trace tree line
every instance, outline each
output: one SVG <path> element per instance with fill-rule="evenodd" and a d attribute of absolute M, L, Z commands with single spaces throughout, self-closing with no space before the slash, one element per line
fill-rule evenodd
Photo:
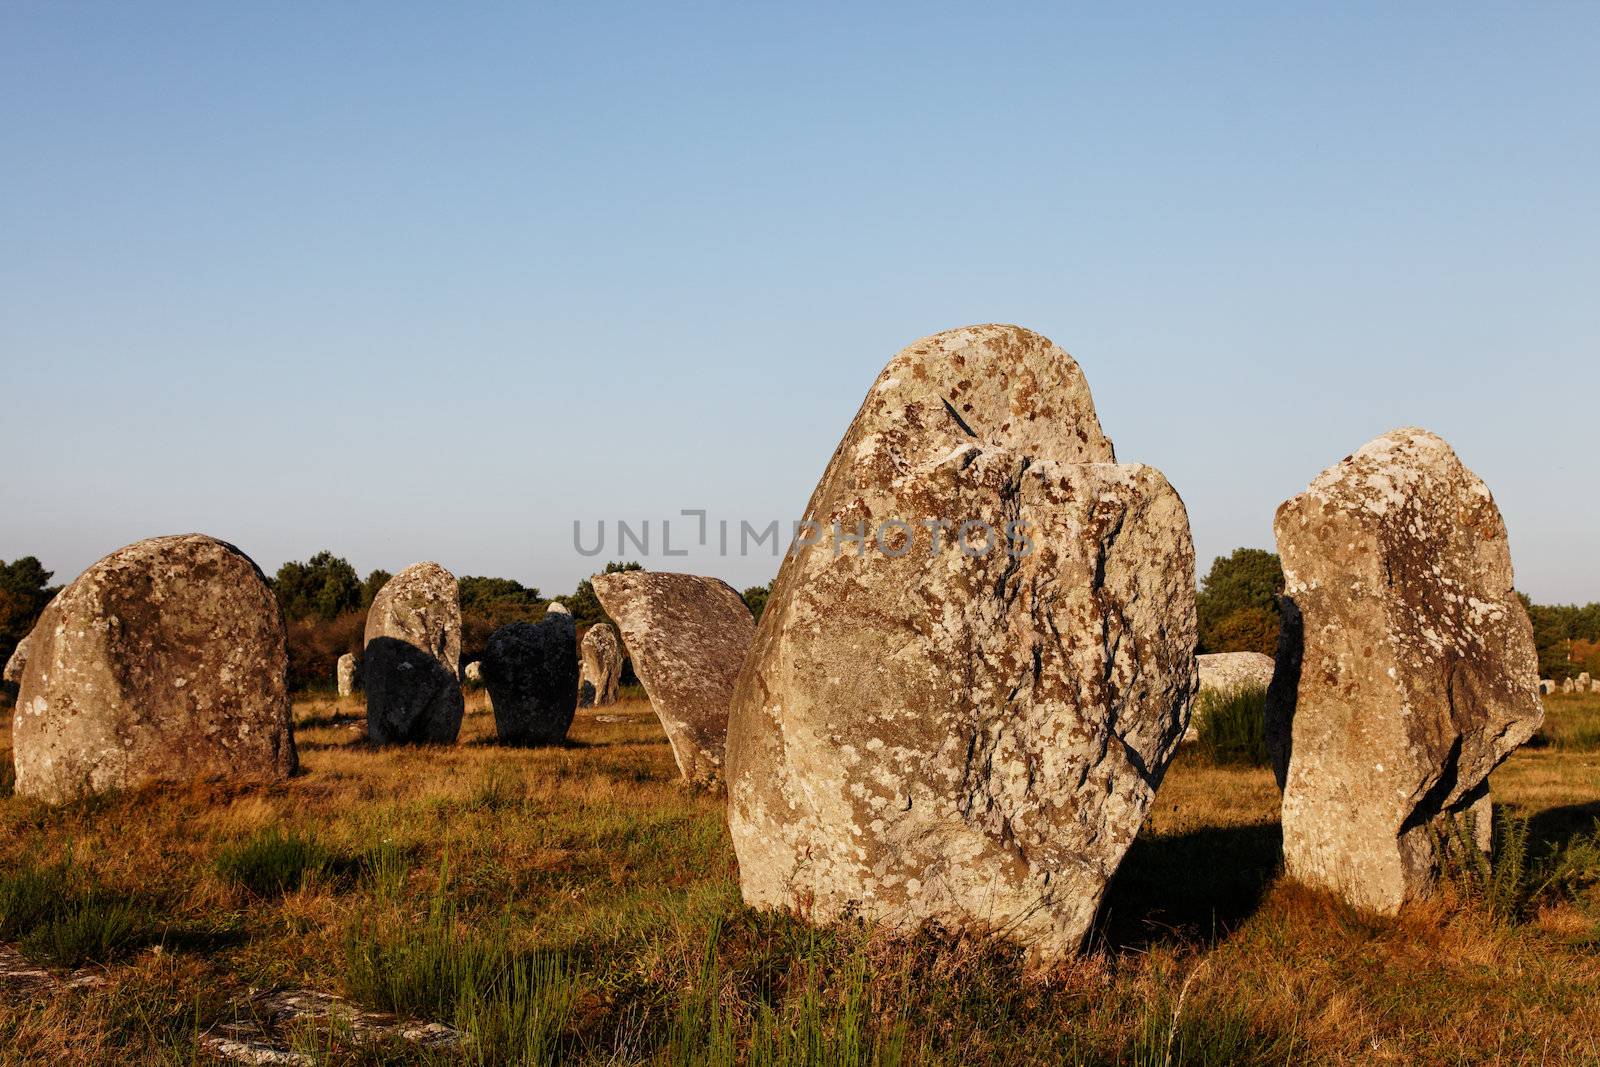
<path fill-rule="evenodd" d="M 362 578 L 346 559 L 324 549 L 305 561 L 286 561 L 269 580 L 283 610 L 288 632 L 291 688 L 318 689 L 331 686 L 338 657 L 348 652 L 361 656 L 366 611 L 391 574 L 376 568 Z M 1200 653 L 1238 651 L 1275 652 L 1284 579 L 1279 556 L 1266 550 L 1242 547 L 1215 559 L 1197 590 Z M 570 594 L 547 599 L 539 589 L 508 578 L 466 575 L 458 580 L 463 625 L 462 662 L 480 658 L 490 632 L 510 622 L 541 620 L 551 599 L 562 599 L 580 629 L 610 621 L 586 578 Z M 1523 596 L 1534 630 L 1541 677 L 1559 680 L 1585 671 L 1600 677 L 1600 605 L 1540 605 Z M 50 584 L 53 574 L 31 555 L 7 563 L 0 560 L 0 663 L 7 659 L 61 586 Z M 769 593 L 769 585 L 746 588 L 741 596 L 759 620 Z M 638 562 L 608 562 L 605 573 L 642 569 Z"/>

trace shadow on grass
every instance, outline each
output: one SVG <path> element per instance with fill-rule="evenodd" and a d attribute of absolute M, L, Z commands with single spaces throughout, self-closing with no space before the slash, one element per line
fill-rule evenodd
<path fill-rule="evenodd" d="M 1175 936 L 1211 946 L 1254 914 L 1281 865 L 1282 828 L 1274 821 L 1248 825 L 1202 829 L 1180 834 L 1138 837 L 1109 885 L 1096 924 L 1094 938 L 1112 949 L 1140 948 Z"/>
<path fill-rule="evenodd" d="M 1600 820 L 1600 800 L 1560 806 L 1528 813 L 1529 837 L 1534 855 L 1539 856 L 1558 851 L 1572 839 L 1595 832 Z"/>

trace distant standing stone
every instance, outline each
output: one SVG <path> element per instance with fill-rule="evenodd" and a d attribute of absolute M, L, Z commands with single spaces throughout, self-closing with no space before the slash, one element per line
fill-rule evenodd
<path fill-rule="evenodd" d="M 337 689 L 339 697 L 348 697 L 354 694 L 355 689 L 356 667 L 356 659 L 353 653 L 345 653 L 339 657 L 337 664 Z"/>
<path fill-rule="evenodd" d="M 1578 675 L 1576 683 L 1576 687 L 1579 692 L 1586 692 L 1590 690 L 1592 681 L 1591 676 L 1588 672 L 1583 672 Z"/>
<path fill-rule="evenodd" d="M 537 624 L 518 622 L 499 628 L 489 637 L 482 662 L 482 677 L 490 695 L 499 741 L 509 744 L 545 745 L 561 743 L 570 728 L 577 703 L 578 666 L 575 624 L 569 612 L 554 612 Z"/>
<path fill-rule="evenodd" d="M 1550 679 L 1540 679 L 1539 686 L 1541 695 L 1547 695 L 1555 691 L 1556 685 L 1554 681 Z"/>
<path fill-rule="evenodd" d="M 546 607 L 546 615 L 559 614 L 570 615 L 570 611 L 561 600 L 553 600 Z"/>
<path fill-rule="evenodd" d="M 1563 693 L 1572 693 L 1575 688 L 1574 680 L 1570 677 L 1562 679 L 1561 688 Z"/>
<path fill-rule="evenodd" d="M 458 675 L 461 623 L 456 577 L 436 562 L 420 562 L 392 577 L 380 590 L 369 609 L 365 633 L 364 681 L 368 736 L 376 743 L 451 743 L 456 740 L 464 712 L 464 702 Z"/>
<path fill-rule="evenodd" d="M 6 662 L 3 673 L 0 679 L 3 683 L 7 692 L 16 694 L 27 661 L 29 646 L 32 632 L 21 639 Z"/>
<path fill-rule="evenodd" d="M 613 627 L 605 623 L 599 623 L 589 628 L 581 642 L 579 697 L 579 706 L 601 706 L 613 703 L 617 700 L 623 656 L 620 642 Z"/>
<path fill-rule="evenodd" d="M 1274 657 L 1259 652 L 1228 652 L 1197 656 L 1201 692 L 1226 692 L 1243 688 L 1256 687 L 1264 690 L 1271 682 L 1275 662 Z"/>
<path fill-rule="evenodd" d="M 1480 845 L 1487 849 L 1491 825 L 1488 773 L 1537 730 L 1543 717 L 1532 627 L 1515 591 L 1505 525 L 1489 491 L 1440 437 L 1411 427 L 1382 435 L 1316 478 L 1305 492 L 1279 507 L 1274 526 L 1286 578 L 1285 632 L 1299 639 L 1281 648 L 1269 709 L 1276 772 L 1283 788 L 1282 820 L 1286 869 L 1296 880 L 1333 890 L 1355 905 L 1386 913 L 1431 892 L 1442 864 L 1437 845 L 1445 819 L 1471 817 Z"/>
<path fill-rule="evenodd" d="M 285 631 L 277 600 L 256 565 L 236 547 L 201 534 L 157 537 L 127 546 L 95 563 L 55 598 L 35 626 L 22 675 L 13 731 L 17 794 L 58 802 L 109 790 L 165 781 L 280 779 L 298 768 L 287 686 Z"/>
<path fill-rule="evenodd" d="M 607 614 L 617 622 L 638 677 L 668 737 L 680 772 L 690 782 L 711 786 L 720 785 L 733 686 L 755 631 L 754 620 L 739 594 L 719 579 L 685 574 L 635 571 L 595 575 L 592 586 Z"/>
<path fill-rule="evenodd" d="M 482 684 L 483 680 L 482 673 L 482 663 L 479 661 L 474 661 L 467 664 L 463 671 L 463 676 L 466 681 L 475 684 Z"/>

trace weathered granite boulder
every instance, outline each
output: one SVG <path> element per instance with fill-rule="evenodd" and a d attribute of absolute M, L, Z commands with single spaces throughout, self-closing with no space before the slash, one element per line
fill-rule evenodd
<path fill-rule="evenodd" d="M 365 630 L 364 683 L 369 738 L 378 743 L 450 743 L 456 740 L 464 712 L 464 702 L 458 675 L 461 623 L 456 577 L 436 562 L 420 562 L 392 577 L 380 590 L 369 609 Z"/>
<path fill-rule="evenodd" d="M 570 615 L 570 611 L 562 601 L 557 600 L 553 600 L 546 605 L 546 616 L 557 614 L 561 614 Z"/>
<path fill-rule="evenodd" d="M 1591 690 L 1592 684 L 1591 675 L 1587 672 L 1582 672 L 1577 676 L 1575 689 L 1580 692 L 1587 692 Z"/>
<path fill-rule="evenodd" d="M 336 672 L 337 690 L 339 697 L 348 697 L 354 695 L 356 678 L 356 658 L 353 653 L 345 653 L 338 658 Z"/>
<path fill-rule="evenodd" d="M 572 723 L 577 703 L 578 663 L 575 624 L 570 614 L 556 611 L 537 624 L 517 622 L 499 628 L 488 638 L 480 670 L 493 707 L 498 739 L 505 744 L 548 745 L 563 741 Z"/>
<path fill-rule="evenodd" d="M 1547 695 L 1555 691 L 1556 687 L 1556 683 L 1550 679 L 1541 679 L 1539 682 L 1539 688 L 1541 695 Z"/>
<path fill-rule="evenodd" d="M 604 622 L 589 627 L 581 643 L 579 697 L 580 706 L 600 706 L 615 703 L 617 696 L 623 659 L 621 645 L 613 627 Z"/>
<path fill-rule="evenodd" d="M 50 603 L 33 631 L 20 684 L 13 734 L 17 793 L 56 802 L 108 790 L 164 781 L 279 779 L 298 768 L 287 687 L 285 629 L 276 599 L 256 565 L 236 547 L 201 534 L 157 537 L 124 547 L 91 566 Z"/>
<path fill-rule="evenodd" d="M 1266 689 L 1272 679 L 1275 657 L 1255 652 L 1231 652 L 1200 655 L 1197 658 L 1200 692 L 1227 692 L 1243 688 L 1255 688 Z"/>
<path fill-rule="evenodd" d="M 729 816 L 744 899 L 753 906 L 795 909 L 823 921 L 851 914 L 902 927 L 924 922 L 1005 931 L 1045 959 L 1076 951 L 1186 729 L 1197 681 L 1193 551 L 1185 507 L 1159 471 L 1115 462 L 1079 366 L 1049 340 L 1017 327 L 981 325 L 929 337 L 902 351 L 885 367 L 835 452 L 804 513 L 820 537 L 785 558 L 736 688 L 728 751 Z"/>
<path fill-rule="evenodd" d="M 1572 693 L 1575 689 L 1575 685 L 1573 680 L 1570 676 L 1562 680 L 1561 687 L 1563 693 Z"/>
<path fill-rule="evenodd" d="M 755 630 L 754 620 L 739 594 L 721 580 L 685 574 L 635 571 L 594 576 L 593 588 L 607 614 L 618 623 L 635 671 L 668 737 L 681 774 L 690 783 L 720 787 L 733 685 Z"/>
<path fill-rule="evenodd" d="M 1286 576 L 1284 637 L 1268 710 L 1276 769 L 1284 790 L 1282 814 L 1286 868 L 1296 879 L 1337 892 L 1356 905 L 1387 913 L 1430 891 L 1438 876 L 1441 820 L 1471 815 L 1480 846 L 1488 848 L 1490 825 L 1488 773 L 1540 726 L 1542 709 L 1531 625 L 1513 586 L 1506 530 L 1490 492 L 1441 439 L 1424 430 L 1409 427 L 1380 436 L 1314 480 L 1307 491 L 1278 508 L 1275 533 Z"/>
<path fill-rule="evenodd" d="M 467 682 L 476 685 L 483 684 L 482 665 L 481 661 L 474 661 L 468 663 L 463 669 L 463 679 Z"/>

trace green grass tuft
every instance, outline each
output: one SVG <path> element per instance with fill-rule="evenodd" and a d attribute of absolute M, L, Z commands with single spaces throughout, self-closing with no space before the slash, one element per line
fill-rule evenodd
<path fill-rule="evenodd" d="M 1198 750 L 1207 760 L 1217 765 L 1267 766 L 1269 758 L 1265 737 L 1266 689 L 1255 686 L 1246 686 L 1226 691 L 1209 691 L 1201 694 L 1196 702 L 1194 717 L 1198 724 L 1196 738 Z"/>
<path fill-rule="evenodd" d="M 299 889 L 310 879 L 329 870 L 335 859 L 334 854 L 312 835 L 277 827 L 261 830 L 243 843 L 224 847 L 216 855 L 215 870 L 224 880 L 242 887 L 259 897 L 279 896 Z"/>

